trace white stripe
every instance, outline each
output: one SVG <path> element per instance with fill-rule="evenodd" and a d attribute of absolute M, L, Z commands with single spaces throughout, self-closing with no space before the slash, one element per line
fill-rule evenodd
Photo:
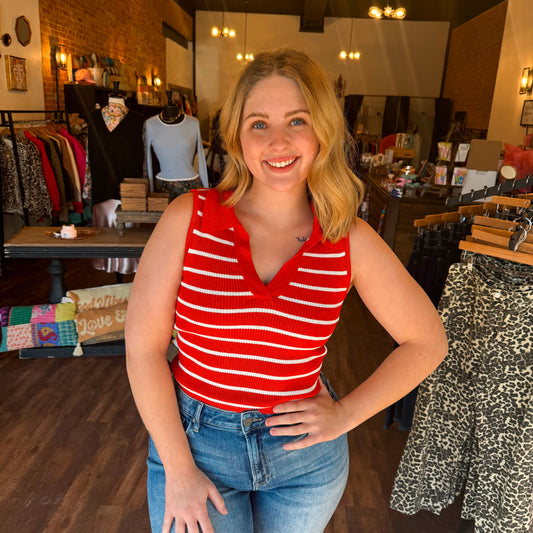
<path fill-rule="evenodd" d="M 220 357 L 228 357 L 238 359 L 243 359 L 267 362 L 284 365 L 289 365 L 306 363 L 318 358 L 324 357 L 327 353 L 327 349 L 324 345 L 324 351 L 320 354 L 300 359 L 292 359 L 288 360 L 262 356 L 257 356 L 246 354 L 240 354 L 209 350 L 201 346 L 196 345 L 192 342 L 188 341 L 178 334 L 178 338 L 185 344 L 192 348 L 204 353 Z"/>
<path fill-rule="evenodd" d="M 226 374 L 231 374 L 241 376 L 246 376 L 263 379 L 277 381 L 285 381 L 307 377 L 320 371 L 322 365 L 319 365 L 318 369 L 315 369 L 310 372 L 304 374 L 289 376 L 276 376 L 252 372 L 236 370 L 232 370 L 224 368 L 220 368 L 207 365 L 199 361 L 190 355 L 180 350 L 179 358 L 180 356 L 180 363 L 184 357 L 192 361 L 203 368 L 215 372 Z"/>
<path fill-rule="evenodd" d="M 202 217 L 203 216 L 203 212 L 199 210 L 197 210 L 197 212 L 198 216 Z"/>
<path fill-rule="evenodd" d="M 303 339 L 313 341 L 321 341 L 329 339 L 330 335 L 323 337 L 313 337 L 310 335 L 303 335 L 282 329 L 267 327 L 269 326 L 260 326 L 244 324 L 228 326 L 225 326 L 221 324 L 207 324 L 203 322 L 197 322 L 197 321 L 180 314 L 176 310 L 176 316 L 191 323 L 205 328 L 220 329 L 242 329 L 244 330 L 255 329 L 259 331 L 269 331 L 273 333 L 278 333 L 299 339 Z"/>
<path fill-rule="evenodd" d="M 286 350 L 303 351 L 311 351 L 321 347 L 322 345 L 306 347 L 301 347 L 284 344 L 280 344 L 263 341 L 254 341 L 245 339 L 241 339 L 222 337 L 211 336 L 177 327 L 174 329 L 179 332 L 186 333 L 192 335 L 199 336 L 204 339 L 208 339 L 223 342 L 230 342 L 240 344 L 247 344 L 265 346 L 267 346 Z M 325 340 L 329 337 L 324 337 L 323 340 Z"/>
<path fill-rule="evenodd" d="M 234 243 L 230 241 L 219 238 L 207 233 L 201 232 L 194 228 L 193 232 L 194 234 L 199 236 L 205 238 L 224 244 L 231 245 L 229 246 L 234 246 Z"/>
<path fill-rule="evenodd" d="M 198 269 L 192 268 L 193 267 L 184 266 L 182 270 L 217 278 L 230 279 L 239 279 L 241 280 L 245 278 L 241 275 L 228 275 L 215 272 Z"/>
<path fill-rule="evenodd" d="M 208 253 L 201 250 L 194 249 L 189 247 L 188 252 L 189 253 L 201 256 L 219 260 L 232 263 L 236 263 L 239 261 L 235 258 L 231 258 Z"/>
<path fill-rule="evenodd" d="M 314 307 L 325 308 L 336 308 L 342 306 L 343 302 L 342 300 L 341 302 L 334 304 L 327 304 L 307 301 L 290 298 L 286 296 L 281 295 L 277 298 L 281 299 L 295 303 Z"/>
<path fill-rule="evenodd" d="M 216 325 L 195 321 L 183 315 L 176 311 L 176 316 L 192 324 L 201 326 L 207 328 L 223 330 L 236 330 L 240 329 L 245 330 L 253 330 L 266 331 L 306 340 L 321 341 L 329 339 L 330 335 L 320 337 L 304 335 L 272 327 L 255 325 L 248 325 L 244 324 L 240 325 Z"/>
<path fill-rule="evenodd" d="M 317 384 L 318 378 L 312 386 L 306 389 L 291 391 L 267 391 L 245 387 L 236 387 L 218 383 L 204 378 L 183 367 L 180 361 L 178 361 L 179 367 L 186 373 L 200 381 L 219 388 L 230 390 L 253 393 L 262 395 L 283 396 L 306 394 L 314 390 Z"/>
<path fill-rule="evenodd" d="M 338 258 L 343 257 L 347 254 L 345 252 L 335 253 L 327 253 L 323 254 L 317 253 L 306 252 L 302 254 L 304 255 L 303 256 L 313 257 L 324 258 Z"/>
<path fill-rule="evenodd" d="M 317 270 L 313 269 L 299 268 L 298 271 L 303 272 L 317 274 L 334 275 L 336 276 L 347 275 L 347 271 L 346 270 L 342 271 L 337 271 Z"/>
<path fill-rule="evenodd" d="M 198 198 L 205 201 L 206 200 L 206 196 L 200 195 L 198 195 Z"/>
<path fill-rule="evenodd" d="M 336 324 L 339 320 L 339 318 L 330 321 L 318 320 L 308 318 L 281 312 L 273 309 L 256 308 L 228 309 L 224 308 L 222 309 L 200 306 L 187 302 L 178 296 L 178 301 L 183 305 L 191 308 L 197 310 L 209 312 L 217 314 L 224 314 L 228 315 L 232 314 L 251 313 L 261 313 L 279 316 L 306 323 L 322 325 L 329 325 Z"/>
<path fill-rule="evenodd" d="M 339 288 L 331 288 L 319 286 L 315 286 L 298 283 L 294 282 L 290 282 L 290 285 L 293 286 L 306 289 L 319 291 L 326 292 L 343 292 L 347 290 L 345 287 Z"/>
<path fill-rule="evenodd" d="M 180 286 L 185 286 L 191 290 L 202 293 L 207 294 L 223 296 L 253 296 L 253 293 L 250 291 L 235 292 L 231 291 L 216 291 L 212 290 L 204 289 L 194 286 L 182 281 Z"/>
<path fill-rule="evenodd" d="M 233 403 L 229 402 L 225 402 L 205 395 L 191 389 L 179 383 L 179 387 L 195 395 L 205 399 L 214 403 L 251 410 L 251 409 L 256 410 L 266 409 L 270 406 L 260 406 L 240 404 Z"/>

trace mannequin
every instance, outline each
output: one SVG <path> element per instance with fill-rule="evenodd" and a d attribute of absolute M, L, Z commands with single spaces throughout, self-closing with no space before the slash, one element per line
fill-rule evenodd
<path fill-rule="evenodd" d="M 208 187 L 207 171 L 203 146 L 200 133 L 199 122 L 196 118 L 185 114 L 180 107 L 172 103 L 172 92 L 167 90 L 168 104 L 159 114 L 148 119 L 145 123 L 145 149 L 147 172 L 151 192 L 168 192 L 170 201 L 182 194 L 196 188 Z M 162 169 L 154 178 L 152 164 L 152 149 Z M 193 164 L 196 153 L 198 157 L 198 170 L 195 169 Z"/>
<path fill-rule="evenodd" d="M 125 178 L 143 178 L 143 149 L 142 130 L 145 117 L 134 111 L 128 109 L 123 98 L 118 93 L 118 83 L 114 82 L 114 92 L 109 97 L 107 105 L 101 109 L 94 110 L 90 115 L 88 137 L 88 154 L 92 181 L 93 225 L 97 227 L 116 227 L 115 209 L 120 205 L 120 182 Z M 93 268 L 125 274 L 135 272 L 138 259 L 127 259 L 108 258 L 93 260 Z"/>
<path fill-rule="evenodd" d="M 179 106 L 175 105 L 172 100 L 172 91 L 167 91 L 167 96 L 168 104 L 164 107 L 159 116 L 160 116 L 161 120 L 167 124 L 177 124 L 182 122 L 185 117 Z"/>

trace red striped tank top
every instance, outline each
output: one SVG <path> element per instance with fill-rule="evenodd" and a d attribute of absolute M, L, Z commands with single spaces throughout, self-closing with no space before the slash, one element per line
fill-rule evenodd
<path fill-rule="evenodd" d="M 172 361 L 172 371 L 181 388 L 193 398 L 220 409 L 239 412 L 254 409 L 270 414 L 274 405 L 291 400 L 313 396 L 320 390 L 319 375 L 327 349 L 325 345 L 339 320 L 340 310 L 350 286 L 349 241 L 347 237 L 335 243 L 321 241 L 322 233 L 316 216 L 311 236 L 268 284 L 264 284 L 256 273 L 252 260 L 248 235 L 236 217 L 234 209 L 221 205 L 219 191 L 199 189 L 194 191 L 194 207 L 187 237 L 182 280 L 177 297 L 175 328 L 177 332 L 176 343 L 180 354 Z"/>

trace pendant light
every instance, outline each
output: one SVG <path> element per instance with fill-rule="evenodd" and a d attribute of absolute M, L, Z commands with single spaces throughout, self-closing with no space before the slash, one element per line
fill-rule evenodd
<path fill-rule="evenodd" d="M 216 26 L 213 26 L 211 30 L 211 35 L 215 37 L 235 37 L 237 32 L 233 29 L 228 28 L 224 23 L 224 12 L 222 12 L 222 23 L 220 28 Z"/>
<path fill-rule="evenodd" d="M 376 6 L 371 6 L 368 13 L 370 17 L 376 19 L 380 19 L 384 17 L 390 19 L 395 19 L 400 20 L 405 18 L 406 14 L 406 9 L 403 7 L 399 7 L 395 9 L 387 4 L 385 8 L 381 9 L 380 7 Z"/>
<path fill-rule="evenodd" d="M 345 51 L 347 50 L 342 50 L 338 56 L 342 59 L 347 59 L 356 60 L 360 59 L 360 55 L 361 55 L 359 51 L 353 51 L 352 48 L 353 23 L 353 19 L 351 19 L 350 35 L 348 52 Z"/>
<path fill-rule="evenodd" d="M 244 46 L 243 53 L 239 52 L 236 57 L 238 61 L 244 61 L 242 62 L 247 63 L 253 61 L 254 61 L 254 57 L 253 53 L 249 53 L 246 51 L 247 39 L 247 17 L 248 13 L 245 13 L 244 39 Z"/>

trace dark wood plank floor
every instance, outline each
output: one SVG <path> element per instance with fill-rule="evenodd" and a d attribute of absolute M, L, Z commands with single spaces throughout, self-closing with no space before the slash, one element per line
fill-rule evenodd
<path fill-rule="evenodd" d="M 147 437 L 132 400 L 122 356 L 61 359 L 21 360 L 12 352 L 0 356 L 0 531 L 9 533 L 114 532 L 140 533 L 150 531 L 145 492 L 145 464 Z M 455 533 L 466 530 L 460 518 L 459 505 L 455 504 L 439 516 L 424 512 L 411 517 L 389 510 L 388 501 L 395 473 L 408 434 L 393 429 L 382 430 L 384 417 L 381 413 L 350 433 L 351 467 L 349 483 L 342 501 L 327 529 L 327 533 Z M 342 396 L 368 376 L 390 350 L 391 341 L 364 308 L 353 290 L 344 307 L 340 323 L 330 343 L 324 371 Z M 46 260 L 10 260 L 5 264 L 4 277 L 0 278 L 0 305 L 28 305 L 46 302 L 49 288 Z M 114 283 L 115 276 L 91 269 L 89 260 L 65 261 L 67 287 L 72 289 Z"/>

